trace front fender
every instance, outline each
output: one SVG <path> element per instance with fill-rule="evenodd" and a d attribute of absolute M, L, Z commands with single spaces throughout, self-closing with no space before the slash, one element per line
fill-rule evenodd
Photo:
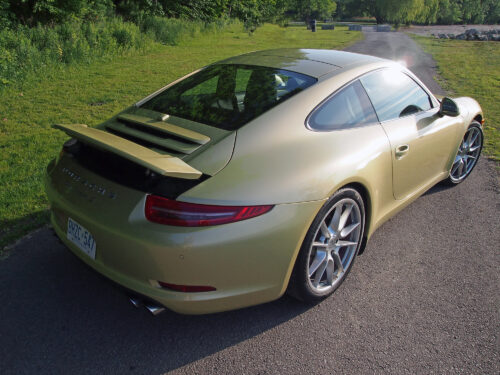
<path fill-rule="evenodd" d="M 464 125 L 464 132 L 468 127 L 473 120 L 479 115 L 483 120 L 484 118 L 483 113 L 481 108 L 478 102 L 472 98 L 468 97 L 460 97 L 453 100 L 459 105 L 460 115 L 463 119 Z"/>

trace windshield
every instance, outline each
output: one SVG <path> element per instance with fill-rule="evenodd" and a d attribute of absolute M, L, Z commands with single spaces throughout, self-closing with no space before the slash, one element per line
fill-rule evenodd
<path fill-rule="evenodd" d="M 315 83 L 316 78 L 285 70 L 258 66 L 218 64 L 212 65 L 172 86 L 140 106 L 144 108 L 211 125 L 228 130 L 235 130 L 268 110 Z"/>

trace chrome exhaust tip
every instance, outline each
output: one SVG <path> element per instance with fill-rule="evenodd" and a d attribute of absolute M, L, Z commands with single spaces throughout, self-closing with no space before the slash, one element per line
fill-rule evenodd
<path fill-rule="evenodd" d="M 161 313 L 165 310 L 165 308 L 160 306 L 149 303 L 148 303 L 146 304 L 145 305 L 146 309 L 154 315 L 156 316 L 157 315 Z"/>
<path fill-rule="evenodd" d="M 132 296 L 130 296 L 129 299 L 133 306 L 137 308 L 141 306 L 142 304 L 142 300 L 136 297 Z"/>

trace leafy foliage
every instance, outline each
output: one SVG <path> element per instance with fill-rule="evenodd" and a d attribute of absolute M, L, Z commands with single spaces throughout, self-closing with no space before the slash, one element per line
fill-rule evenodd
<path fill-rule="evenodd" d="M 336 10 L 337 6 L 336 2 L 329 0 L 289 0 L 287 3 L 288 7 L 287 8 L 288 13 L 295 16 L 295 18 L 300 19 L 306 21 L 314 19 L 320 19 L 331 18 L 334 14 Z"/>
<path fill-rule="evenodd" d="M 338 0 L 338 11 L 337 16 L 344 18 L 350 18 L 356 16 L 372 16 L 376 18 L 378 23 L 387 22 L 392 22 L 396 24 L 411 23 L 417 23 L 426 24 L 439 22 L 447 24 L 454 23 L 496 23 L 500 22 L 500 2 L 497 0 Z"/>
<path fill-rule="evenodd" d="M 217 19 L 228 17 L 234 17 L 250 24 L 258 25 L 262 22 L 275 18 L 280 9 L 284 9 L 283 4 L 290 0 L 0 0 L 0 26 L 7 26 L 14 22 L 34 27 L 38 24 L 57 24 L 73 20 L 96 20 L 115 15 L 119 15 L 129 21 L 140 22 L 147 17 L 154 16 L 211 22 Z M 315 0 L 312 2 L 331 2 L 331 0 Z"/>
<path fill-rule="evenodd" d="M 222 29 L 228 23 L 223 20 L 212 23 L 207 23 L 199 21 L 183 21 L 161 17 L 150 16 L 144 17 L 140 25 L 120 19 L 116 17 L 97 22 L 86 22 L 68 21 L 52 27 L 39 25 L 31 28 L 23 25 L 18 25 L 11 29 L 0 30 L 0 89 L 13 84 L 18 84 L 42 71 L 47 67 L 54 67 L 77 63 L 88 63 L 102 57 L 118 55 L 132 51 L 146 51 L 153 47 L 155 42 L 170 45 L 177 45 L 184 36 L 193 36 L 201 32 L 215 32 Z"/>

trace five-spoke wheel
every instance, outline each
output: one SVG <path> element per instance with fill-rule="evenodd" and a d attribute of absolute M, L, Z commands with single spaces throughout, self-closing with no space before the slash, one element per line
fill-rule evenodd
<path fill-rule="evenodd" d="M 483 134 L 480 125 L 475 121 L 471 123 L 471 124 L 465 134 L 457 152 L 454 162 L 450 171 L 449 180 L 452 184 L 457 184 L 463 181 L 471 172 L 477 163 L 482 149 L 483 141 Z"/>
<path fill-rule="evenodd" d="M 316 302 L 331 294 L 343 281 L 351 268 L 362 241 L 365 219 L 363 199 L 357 191 L 351 188 L 343 188 L 335 193 L 322 208 L 314 220 L 304 241 L 295 266 L 289 290 L 291 294 L 307 302 Z"/>
<path fill-rule="evenodd" d="M 349 198 L 345 198 L 337 202 L 325 216 L 316 232 L 315 239 L 310 246 L 308 272 L 309 279 L 312 287 L 320 292 L 326 289 L 332 288 L 334 284 L 339 282 L 352 261 L 360 240 L 361 228 L 361 216 L 359 207 L 355 201 Z"/>

